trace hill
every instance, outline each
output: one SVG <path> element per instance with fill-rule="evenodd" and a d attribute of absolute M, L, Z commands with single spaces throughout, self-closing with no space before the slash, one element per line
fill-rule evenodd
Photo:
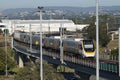
<path fill-rule="evenodd" d="M 48 6 L 44 7 L 44 9 L 46 12 L 43 18 L 48 19 L 50 14 L 51 16 L 52 14 L 52 18 L 61 18 L 63 14 L 64 15 L 65 15 L 66 18 L 81 17 L 84 17 L 91 16 L 95 15 L 95 9 L 96 11 L 95 7 L 74 7 L 58 6 Z M 13 19 L 20 18 L 18 19 L 23 18 L 28 19 L 30 18 L 34 19 L 38 18 L 39 14 L 37 13 L 38 9 L 36 8 L 14 8 L 10 9 L 7 9 L 0 12 L 1 16 L 7 15 L 10 19 L 11 19 L 15 18 Z M 120 6 L 100 6 L 99 9 L 99 14 L 105 14 L 116 15 L 120 15 Z"/>

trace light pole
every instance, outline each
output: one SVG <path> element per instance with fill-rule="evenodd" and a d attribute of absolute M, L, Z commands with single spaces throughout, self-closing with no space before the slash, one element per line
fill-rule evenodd
<path fill-rule="evenodd" d="M 4 45 L 5 55 L 5 75 L 8 76 L 8 70 L 7 69 L 8 67 L 7 62 L 8 64 L 7 60 L 8 61 L 7 57 L 8 59 L 7 54 L 7 40 L 6 36 L 7 38 L 6 34 L 7 32 L 6 31 L 7 29 L 5 24 L 4 35 L 4 43 L 5 47 Z M 1 28 L 0 27 L 0 29 L 1 29 Z"/>
<path fill-rule="evenodd" d="M 48 27 L 49 33 L 50 35 L 50 23 L 51 17 L 51 13 L 49 11 L 49 17 L 50 15 L 49 20 Z"/>
<path fill-rule="evenodd" d="M 8 59 L 6 58 L 8 58 L 7 54 L 8 56 L 7 51 L 7 34 L 6 36 L 7 32 L 7 26 L 5 24 L 4 35 L 4 43 L 5 47 L 4 45 L 5 53 L 5 75 L 8 76 L 8 69 L 7 71 L 8 65 L 7 66 L 8 63 Z"/>
<path fill-rule="evenodd" d="M 60 41 L 60 59 L 62 65 L 64 63 L 63 56 L 63 33 L 64 29 L 63 26 L 63 22 L 62 22 L 60 26 L 60 38 L 61 36 Z M 63 16 L 63 20 L 64 20 L 64 14 Z"/>
<path fill-rule="evenodd" d="M 31 28 L 31 24 L 30 23 L 29 28 L 30 40 L 30 52 L 32 52 L 32 35 Z"/>
<path fill-rule="evenodd" d="M 62 39 L 63 41 L 62 29 L 62 24 L 61 22 L 60 29 L 60 60 L 62 65 L 63 63 L 63 42 Z"/>
<path fill-rule="evenodd" d="M 42 15 L 43 7 L 38 6 L 38 7 L 40 14 L 40 79 L 43 80 L 43 66 L 42 63 L 43 65 L 42 56 Z"/>
<path fill-rule="evenodd" d="M 5 47 L 6 59 L 5 57 L 6 61 L 6 76 L 8 76 L 8 71 L 7 68 L 8 68 L 7 61 L 8 61 L 7 57 L 8 59 L 7 54 L 7 29 L 5 25 L 4 36 L 5 34 Z"/>
<path fill-rule="evenodd" d="M 65 30 L 64 26 L 64 22 L 62 23 L 63 27 L 62 31 L 63 29 L 62 34 L 63 39 L 65 37 L 64 32 L 64 28 Z M 63 13 L 63 18 L 62 19 L 64 20 L 65 16 Z"/>
<path fill-rule="evenodd" d="M 8 62 L 8 58 L 7 47 L 7 26 L 5 25 L 4 33 L 5 37 L 5 50 L 6 56 L 5 56 L 6 68 L 6 76 L 8 76 L 8 69 L 7 71 L 8 65 L 7 66 Z M 9 16 L 4 16 L 4 18 L 7 18 Z"/>
<path fill-rule="evenodd" d="M 98 15 L 98 10 L 99 0 L 96 0 L 96 80 L 99 80 L 99 23 L 98 18 L 99 20 Z"/>
<path fill-rule="evenodd" d="M 119 78 L 120 76 L 120 27 L 119 29 L 119 42 L 118 40 L 119 44 L 119 54 L 118 58 L 119 62 Z"/>
<path fill-rule="evenodd" d="M 109 18 L 107 18 L 107 24 L 106 22 L 107 29 L 107 33 L 108 35 L 108 31 L 109 27 L 108 24 Z"/>

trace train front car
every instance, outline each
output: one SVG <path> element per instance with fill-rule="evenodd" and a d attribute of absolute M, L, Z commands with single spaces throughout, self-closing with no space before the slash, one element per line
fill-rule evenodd
<path fill-rule="evenodd" d="M 92 40 L 83 40 L 82 42 L 83 52 L 83 56 L 86 57 L 94 57 L 95 55 L 95 48 Z"/>

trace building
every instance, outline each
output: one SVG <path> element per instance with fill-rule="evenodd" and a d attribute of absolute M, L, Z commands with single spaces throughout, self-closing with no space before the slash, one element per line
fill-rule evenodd
<path fill-rule="evenodd" d="M 52 32 L 59 32 L 59 31 L 61 27 L 67 29 L 65 30 L 72 31 L 81 30 L 85 27 L 90 25 L 87 24 L 84 24 L 80 25 L 76 24 L 78 25 L 74 24 L 75 23 L 71 20 L 66 19 L 62 20 L 64 19 L 60 20 L 55 20 L 51 19 L 49 20 L 42 20 L 42 29 L 43 33 Z M 6 24 L 8 29 L 9 29 L 10 34 L 11 34 L 16 30 L 18 30 L 28 32 L 31 30 L 33 32 L 39 32 L 40 30 L 40 20 L 2 20 L 2 22 Z"/>

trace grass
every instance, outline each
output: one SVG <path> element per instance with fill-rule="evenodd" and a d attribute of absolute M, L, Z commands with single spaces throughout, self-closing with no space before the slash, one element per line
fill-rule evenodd
<path fill-rule="evenodd" d="M 0 80 L 14 80 L 14 76 L 12 75 L 7 76 L 3 75 L 5 76 L 0 76 Z"/>
<path fill-rule="evenodd" d="M 66 66 L 59 65 L 57 68 L 57 71 L 60 72 L 75 72 L 74 69 L 70 68 Z"/>
<path fill-rule="evenodd" d="M 118 40 L 111 40 L 107 46 L 108 48 L 113 50 L 114 49 L 118 48 Z"/>
<path fill-rule="evenodd" d="M 110 59 L 110 55 L 107 54 L 103 51 L 108 50 L 112 50 L 118 48 L 118 40 L 116 39 L 117 40 L 112 40 L 108 43 L 107 47 L 100 47 L 100 58 L 103 59 Z"/>

